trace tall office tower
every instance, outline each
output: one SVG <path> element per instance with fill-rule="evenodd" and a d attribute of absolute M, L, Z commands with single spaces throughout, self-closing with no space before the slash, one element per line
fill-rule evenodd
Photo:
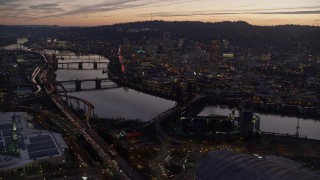
<path fill-rule="evenodd" d="M 157 45 L 151 44 L 147 44 L 146 49 L 146 53 L 148 56 L 152 56 L 156 54 L 157 52 L 157 47 L 158 49 Z"/>
<path fill-rule="evenodd" d="M 228 40 L 224 39 L 223 41 L 222 39 L 222 48 L 224 52 L 228 51 L 230 46 L 230 42 Z"/>
<path fill-rule="evenodd" d="M 242 133 L 250 133 L 254 132 L 254 128 L 255 128 L 253 121 L 253 106 L 247 101 L 243 101 L 240 106 L 240 116 L 239 120 L 240 130 Z"/>
<path fill-rule="evenodd" d="M 170 32 L 164 32 L 163 35 L 163 49 L 164 51 L 169 50 L 170 42 Z"/>
<path fill-rule="evenodd" d="M 121 45 L 121 52 L 124 59 L 124 61 L 130 61 L 132 58 L 132 52 L 133 54 L 132 49 L 133 48 L 129 45 Z"/>
<path fill-rule="evenodd" d="M 184 43 L 184 39 L 179 39 L 178 42 L 179 48 L 181 49 Z"/>
<path fill-rule="evenodd" d="M 221 50 L 221 44 L 220 40 L 212 40 L 210 45 L 209 52 L 209 60 L 214 66 L 218 66 L 220 62 L 221 58 L 222 51 Z"/>

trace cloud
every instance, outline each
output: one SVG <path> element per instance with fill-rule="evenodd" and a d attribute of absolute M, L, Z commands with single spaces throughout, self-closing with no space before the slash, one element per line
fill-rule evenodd
<path fill-rule="evenodd" d="M 248 11 L 230 10 L 226 10 L 222 11 L 196 11 L 176 12 L 158 12 L 152 13 L 153 16 L 158 17 L 182 17 L 201 16 L 213 16 L 228 15 L 232 15 L 251 14 L 261 14 L 265 15 L 282 14 L 300 14 L 298 15 L 305 14 L 320 14 L 320 10 L 299 11 Z M 151 15 L 149 14 L 140 14 L 137 16 L 142 17 L 147 17 Z"/>
<path fill-rule="evenodd" d="M 207 16 L 211 17 L 216 16 L 220 16 L 218 17 L 246 14 L 259 14 L 263 15 L 282 14 L 295 14 L 299 15 L 304 14 L 320 14 L 320 7 L 318 3 L 313 6 L 305 4 L 296 7 L 288 5 L 287 7 L 279 8 L 275 8 L 263 7 L 259 8 L 237 7 L 234 9 L 214 10 L 219 7 L 214 6 L 214 2 L 218 3 L 218 0 L 138 0 L 95 0 L 91 1 L 83 0 L 46 0 L 42 1 L 26 0 L 0 0 L 0 18 L 19 21 L 19 19 L 28 20 L 41 20 L 62 19 L 80 19 L 86 17 L 110 17 L 114 11 L 124 10 L 139 9 L 143 9 L 144 14 L 136 14 L 135 17 L 149 17 L 152 12 L 153 18 L 154 17 L 189 17 L 193 16 L 202 17 Z M 187 10 L 180 8 L 180 4 L 186 5 L 188 3 L 194 3 L 200 6 L 202 2 L 201 1 L 211 2 L 213 6 L 203 7 L 201 8 L 209 8 L 204 10 L 197 8 L 199 10 Z M 166 9 L 166 6 L 170 7 L 169 9 L 175 8 L 182 12 L 172 11 L 164 12 L 165 10 L 158 12 L 153 12 L 156 9 Z M 228 0 L 225 0 L 225 7 L 228 7 Z M 146 13 L 146 9 L 148 11 L 150 9 L 150 13 Z"/>
<path fill-rule="evenodd" d="M 56 14 L 56 16 L 75 15 L 92 13 L 96 13 L 113 11 L 121 9 L 125 9 L 137 7 L 147 5 L 147 3 L 143 3 L 139 0 L 122 0 L 120 1 L 109 1 L 104 3 L 87 6 L 81 6 L 71 11 L 66 12 L 58 14 Z"/>
<path fill-rule="evenodd" d="M 19 0 L 0 0 L 0 4 L 2 5 L 16 3 L 14 2 L 19 2 Z"/>
<path fill-rule="evenodd" d="M 96 1 L 89 1 L 85 2 L 80 0 L 76 0 L 55 2 L 51 0 L 46 1 L 49 3 L 37 3 L 33 1 L 29 0 L 22 1 L 20 0 L 0 0 L 1 3 L 0 8 L 1 12 L 0 13 L 0 17 L 9 17 L 13 18 L 16 17 L 22 17 L 18 14 L 26 14 L 25 18 L 37 19 L 46 18 L 54 18 L 68 16 L 80 16 L 88 14 L 94 14 L 106 12 L 109 12 L 126 9 L 130 9 L 148 6 L 149 7 L 169 6 L 180 3 L 189 2 L 194 0 L 161 0 L 163 1 L 155 0 L 114 0 L 100 1 L 93 3 Z M 18 11 L 17 7 L 24 7 L 25 9 Z M 60 8 L 66 6 L 70 8 Z"/>
<path fill-rule="evenodd" d="M 98 13 L 109 12 L 118 10 L 129 9 L 137 8 L 147 6 L 166 6 L 178 3 L 192 1 L 190 0 L 165 0 L 161 1 L 155 0 L 147 0 L 149 1 L 143 0 L 109 0 L 109 1 L 101 3 L 90 5 L 82 5 L 78 6 L 71 10 L 67 11 L 63 11 L 59 13 L 52 14 L 47 16 L 43 16 L 42 18 L 55 17 L 70 16 L 74 16 L 94 13 L 92 14 Z"/>
<path fill-rule="evenodd" d="M 320 14 L 320 10 L 313 10 L 315 11 L 309 10 L 311 11 L 286 11 L 270 12 L 262 12 L 252 13 L 255 14 Z"/>
<path fill-rule="evenodd" d="M 51 12 L 49 13 L 38 16 L 38 19 L 44 18 L 55 18 L 69 16 L 73 16 L 73 18 L 76 16 L 82 16 L 87 14 L 91 14 L 104 12 L 108 12 L 120 9 L 128 8 L 132 8 L 136 6 L 146 5 L 147 4 L 136 3 L 142 1 L 140 0 L 122 0 L 118 1 L 110 1 L 91 5 L 81 4 L 74 4 L 71 9 L 66 10 L 58 9 L 55 8 L 59 8 L 54 4 L 46 4 L 31 6 L 29 7 L 31 8 L 35 7 L 37 9 L 42 9 L 42 7 L 46 8 Z"/>
<path fill-rule="evenodd" d="M 16 0 L 0 0 L 0 10 L 1 8 L 0 14 L 1 14 L 5 11 L 14 11 L 23 6 L 17 2 L 20 2 Z M 17 13 L 16 11 L 15 13 Z"/>
<path fill-rule="evenodd" d="M 190 11 L 188 12 L 160 12 L 152 13 L 153 16 L 164 17 L 179 17 L 196 16 L 205 16 L 222 15 L 227 15 L 238 14 L 240 13 L 232 12 L 220 12 L 202 11 Z M 149 14 L 141 14 L 138 16 L 143 17 L 147 17 L 151 15 Z"/>
<path fill-rule="evenodd" d="M 59 4 L 51 3 L 45 3 L 45 4 L 29 5 L 29 8 L 33 10 L 39 10 L 50 11 L 54 11 L 61 10 L 63 9 L 59 7 Z"/>
<path fill-rule="evenodd" d="M 294 7 L 289 7 L 273 8 L 266 8 L 250 9 L 240 9 L 239 11 L 253 12 L 257 11 L 255 12 L 271 11 L 285 11 L 289 10 L 298 11 L 314 9 L 318 10 L 319 8 L 320 10 L 320 6 L 296 6 Z M 237 11 L 235 10 L 225 10 L 228 11 Z"/>

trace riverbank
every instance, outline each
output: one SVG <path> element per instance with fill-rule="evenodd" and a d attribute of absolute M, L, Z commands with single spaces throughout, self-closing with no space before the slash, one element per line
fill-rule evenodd
<path fill-rule="evenodd" d="M 270 115 L 277 115 L 289 117 L 294 117 L 306 119 L 311 119 L 320 121 L 320 115 L 316 108 L 311 109 L 309 108 L 305 108 L 297 106 L 276 105 L 270 104 L 263 105 L 259 104 L 253 104 L 254 110 L 254 112 L 261 114 Z M 226 98 L 220 97 L 210 96 L 205 103 L 207 103 L 202 107 L 215 105 L 216 106 L 225 106 L 231 109 L 235 108 L 238 109 L 241 103 L 241 98 Z"/>
<path fill-rule="evenodd" d="M 320 115 L 320 111 L 319 107 L 304 107 L 296 105 L 283 104 L 263 103 L 255 103 L 253 104 L 255 112 L 263 114 L 273 114 L 282 116 L 295 117 L 309 119 L 319 120 Z M 113 81 L 120 85 L 139 91 L 152 95 L 169 100 L 178 101 L 176 94 L 172 95 L 160 93 L 160 91 L 157 91 L 145 85 L 141 85 L 141 84 L 133 81 L 133 80 L 130 81 L 126 80 L 118 79 Z M 237 98 L 233 97 L 225 97 L 209 96 L 208 100 L 206 101 L 206 105 L 223 105 L 227 106 L 231 108 L 239 108 L 242 100 L 241 96 Z M 108 76 L 112 78 L 113 77 L 117 77 L 117 71 L 110 66 L 108 66 Z M 110 59 L 110 63 L 118 63 L 116 57 Z"/>
<path fill-rule="evenodd" d="M 130 89 L 128 88 L 118 88 L 120 89 L 111 90 L 107 92 L 103 91 L 98 91 L 94 93 L 88 92 L 78 92 L 73 95 L 79 96 L 92 102 L 96 106 L 95 113 L 101 117 L 113 117 L 122 116 L 131 119 L 140 118 L 144 121 L 147 121 L 158 115 L 158 114 L 175 105 L 174 102 L 168 102 L 157 95 L 151 96 L 149 92 L 140 90 L 135 88 Z M 279 113 L 282 116 L 273 117 L 276 113 L 266 113 L 262 111 L 255 110 L 255 113 L 263 112 L 262 114 L 268 114 L 268 117 L 262 116 L 261 130 L 264 131 L 287 134 L 288 133 L 293 135 L 295 134 L 298 120 L 297 118 L 289 118 L 285 116 L 293 116 L 291 113 Z M 224 108 L 212 113 L 227 115 L 231 112 L 233 108 L 239 109 L 239 105 L 242 99 L 235 97 L 216 97 L 212 96 L 211 98 L 206 98 L 207 100 L 192 108 L 192 111 L 202 111 L 202 107 L 207 107 L 211 105 Z M 308 119 L 300 119 L 300 134 L 303 136 L 307 135 L 307 138 L 320 139 L 319 135 L 317 133 L 319 125 L 319 121 L 315 121 Z M 85 78 L 106 77 L 106 75 L 101 73 L 101 71 L 88 72 L 76 71 L 62 71 L 57 73 L 60 78 L 59 80 L 67 80 L 71 77 L 75 79 L 78 78 Z M 117 56 L 113 58 L 116 60 Z M 135 81 L 131 83 L 137 82 Z"/>
<path fill-rule="evenodd" d="M 128 127 L 126 128 L 140 126 L 146 123 L 141 120 L 142 119 L 129 119 L 124 117 L 120 117 L 120 116 L 118 117 L 107 117 L 109 118 L 94 117 L 90 118 L 90 124 L 103 125 L 107 125 L 113 127 L 111 128 L 120 127 Z"/>
<path fill-rule="evenodd" d="M 146 86 L 139 85 L 135 83 L 132 83 L 132 80 L 129 84 L 128 80 L 124 81 L 125 80 L 120 79 L 112 73 L 109 70 L 108 74 L 108 77 L 112 79 L 112 81 L 116 83 L 121 86 L 125 87 L 141 92 L 161 98 L 169 100 L 176 101 L 178 100 L 175 95 L 164 94 L 159 92 L 155 91 L 152 89 Z"/>

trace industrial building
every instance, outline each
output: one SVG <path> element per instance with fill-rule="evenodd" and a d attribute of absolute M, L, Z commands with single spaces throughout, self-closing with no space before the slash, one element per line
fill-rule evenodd
<path fill-rule="evenodd" d="M 68 148 L 67 144 L 59 133 L 41 130 L 33 129 L 30 120 L 33 118 L 25 113 L 5 113 L 0 115 L 0 177 L 6 177 L 18 175 L 22 175 L 30 170 L 34 167 L 41 162 L 47 162 L 53 164 L 60 164 L 65 162 L 65 152 Z"/>
<path fill-rule="evenodd" d="M 200 134 L 211 133 L 216 134 L 214 133 L 232 134 L 237 133 L 239 134 L 256 133 L 260 131 L 260 118 L 253 115 L 253 109 L 248 102 L 243 102 L 240 107 L 240 116 L 235 118 L 235 112 L 234 110 L 227 116 L 214 115 L 206 116 L 181 117 L 180 120 L 181 126 L 180 128 L 183 133 L 195 133 Z"/>
<path fill-rule="evenodd" d="M 211 116 L 205 117 L 197 116 L 195 117 L 182 117 L 180 118 L 181 124 L 181 131 L 185 133 L 196 133 L 200 134 L 209 133 L 233 133 L 236 129 L 236 125 L 235 127 L 234 121 L 228 120 L 227 117 L 223 116 Z"/>

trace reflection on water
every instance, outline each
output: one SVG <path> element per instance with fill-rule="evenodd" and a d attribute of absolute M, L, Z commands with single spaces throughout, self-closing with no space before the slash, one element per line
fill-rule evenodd
<path fill-rule="evenodd" d="M 302 137 L 308 136 L 307 137 L 307 138 L 320 140 L 320 121 L 316 121 L 311 119 L 305 119 L 294 117 L 289 117 L 277 115 L 275 115 L 267 114 L 269 115 L 256 113 L 255 114 L 261 117 L 260 127 L 261 131 L 270 132 L 280 133 L 294 135 L 296 132 L 297 125 L 301 126 L 300 127 L 299 132 Z M 198 115 L 201 116 L 207 116 L 211 114 L 220 115 L 228 115 L 230 114 L 232 110 L 228 108 L 224 108 L 216 106 L 208 106 L 203 109 Z M 235 111 L 237 117 L 238 116 L 239 116 L 239 110 Z"/>
<path fill-rule="evenodd" d="M 64 51 L 48 49 L 44 49 L 43 52 L 44 53 L 51 54 L 55 54 L 58 59 L 62 59 L 64 60 L 60 62 L 67 62 L 71 60 L 72 61 L 78 60 L 85 61 L 104 61 L 108 60 L 107 58 L 99 55 L 94 54 L 82 53 L 77 53 L 68 51 Z"/>
<path fill-rule="evenodd" d="M 16 44 L 12 44 L 7 46 L 2 47 L 7 50 L 28 50 L 28 48 L 24 46 L 23 47 L 23 43 L 27 42 L 29 40 L 26 38 L 17 38 L 17 42 Z"/>
<path fill-rule="evenodd" d="M 231 112 L 232 110 L 228 108 L 217 106 L 208 106 L 204 108 L 198 115 L 199 116 L 208 116 L 213 114 L 216 115 L 228 116 Z M 239 116 L 239 112 L 237 109 L 235 112 L 235 116 Z"/>
<path fill-rule="evenodd" d="M 116 89 L 92 91 L 70 93 L 70 94 L 90 101 L 95 107 L 95 114 L 101 117 L 115 117 L 138 118 L 147 121 L 164 111 L 174 106 L 175 102 L 163 99 L 129 89 L 121 88 Z M 274 115 L 256 114 L 261 117 L 260 130 L 269 132 L 295 134 L 297 125 L 300 126 L 299 132 L 301 136 L 306 136 L 312 139 L 320 139 L 320 121 L 316 121 L 309 119 L 300 119 L 296 117 L 283 117 L 278 115 Z M 56 72 L 58 81 L 65 80 L 83 79 L 104 78 L 108 76 L 106 74 L 102 74 L 102 70 L 59 70 Z M 66 61 L 83 60 L 88 61 L 90 55 L 90 60 L 99 59 L 107 61 L 107 59 L 98 55 L 87 54 L 83 55 L 69 52 L 62 52 L 54 50 L 44 50 L 48 53 L 53 53 L 62 56 L 64 56 Z M 221 115 L 228 115 L 232 109 L 214 106 L 208 106 L 199 113 L 200 116 L 207 116 L 212 114 Z M 95 86 L 95 82 L 82 83 L 82 88 L 91 88 Z M 17 44 L 8 46 L 8 48 L 17 49 Z M 17 42 L 22 42 L 27 39 L 21 39 Z M 93 65 L 88 64 L 84 64 L 84 67 Z M 238 116 L 240 112 L 236 111 L 236 116 Z"/>
<path fill-rule="evenodd" d="M 78 92 L 70 93 L 71 95 L 80 97 L 87 100 L 92 103 L 95 107 L 95 114 L 101 117 L 123 117 L 135 119 L 140 119 L 146 122 L 162 112 L 174 106 L 175 103 L 172 101 L 163 99 L 143 93 L 131 89 L 125 88 L 116 88 L 118 89 L 102 90 L 92 91 Z M 59 70 L 56 72 L 58 81 L 66 80 L 83 79 L 106 78 L 108 74 L 102 74 L 102 70 L 86 70 L 82 71 L 78 70 Z M 64 60 L 58 60 L 61 61 L 71 61 L 75 59 L 79 60 L 85 60 L 87 61 L 90 56 L 90 60 L 97 59 L 103 61 L 107 60 L 106 58 L 95 55 L 90 54 L 82 55 L 78 55 L 74 53 L 62 52 L 45 50 L 49 53 L 56 53 L 58 58 L 59 55 L 64 57 Z M 95 82 L 85 82 L 81 84 L 82 88 L 91 88 L 95 86 Z M 83 64 L 83 69 L 90 68 L 91 64 Z"/>
<path fill-rule="evenodd" d="M 172 101 L 163 99 L 143 93 L 138 92 L 134 90 L 125 88 L 118 88 L 116 89 L 104 90 L 90 91 L 69 93 L 72 95 L 88 100 L 95 106 L 95 114 L 101 117 L 123 117 L 136 119 L 137 118 L 142 120 L 147 121 L 151 119 L 162 112 L 174 106 L 175 103 Z M 83 71 L 73 70 L 57 70 L 57 80 L 59 81 L 63 80 L 91 78 L 101 77 L 107 77 L 107 75 L 102 73 L 102 71 L 98 70 L 87 70 Z M 94 87 L 94 82 L 88 82 L 82 85 L 83 88 L 87 88 Z"/>

